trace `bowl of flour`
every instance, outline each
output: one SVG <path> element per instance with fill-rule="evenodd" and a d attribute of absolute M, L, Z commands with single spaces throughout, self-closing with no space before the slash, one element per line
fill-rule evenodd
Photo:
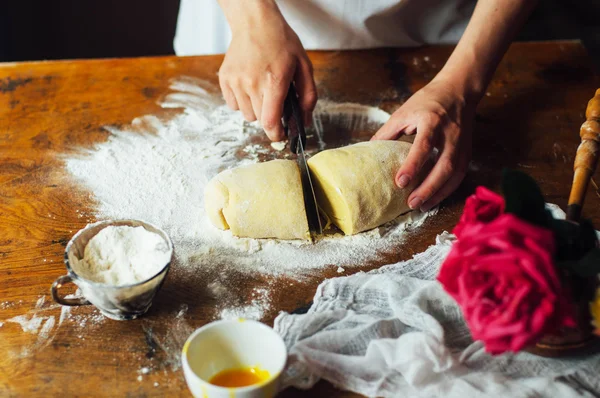
<path fill-rule="evenodd" d="M 74 235 L 67 245 L 65 253 L 65 263 L 68 274 L 57 279 L 52 288 L 53 299 L 63 305 L 80 305 L 93 304 L 107 317 L 118 320 L 134 319 L 142 315 L 149 309 L 156 294 L 160 289 L 168 272 L 173 256 L 173 245 L 166 232 L 151 224 L 137 220 L 109 220 L 91 224 Z M 76 299 L 64 298 L 58 293 L 60 286 L 70 282 L 77 284 L 84 298 Z"/>

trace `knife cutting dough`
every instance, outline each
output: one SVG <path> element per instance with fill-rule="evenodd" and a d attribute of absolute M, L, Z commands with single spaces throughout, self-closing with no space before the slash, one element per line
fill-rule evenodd
<path fill-rule="evenodd" d="M 347 235 L 351 235 L 374 228 L 387 222 L 410 210 L 406 203 L 406 199 L 418 181 L 404 188 L 397 187 L 393 181 L 393 174 L 407 157 L 411 143 L 396 141 L 370 141 L 321 152 L 309 159 L 308 163 L 313 179 L 319 208 L 332 223 Z M 310 239 L 299 170 L 296 162 L 291 160 L 274 160 L 269 162 L 255 164 L 221 172 L 209 182 L 205 191 L 205 204 L 207 213 L 213 225 L 223 230 L 230 229 L 235 236 L 255 238 Z"/>
<path fill-rule="evenodd" d="M 412 95 L 372 137 L 376 140 L 393 140 L 402 135 L 416 134 L 414 143 L 401 166 L 388 177 L 400 188 L 414 185 L 427 159 L 435 147 L 440 153 L 431 171 L 406 198 L 406 207 L 425 211 L 435 206 L 453 192 L 464 178 L 471 155 L 471 126 L 474 122 L 475 110 L 499 62 L 514 36 L 535 5 L 535 0 L 492 0 L 476 2 L 472 0 L 302 0 L 219 0 L 220 9 L 214 0 L 181 0 L 175 44 L 177 55 L 196 55 L 227 52 L 219 72 L 220 86 L 228 105 L 235 110 L 240 110 L 248 121 L 259 120 L 272 141 L 281 141 L 284 136 L 281 119 L 286 91 L 292 81 L 296 84 L 306 123 L 311 123 L 311 114 L 317 101 L 317 90 L 307 50 L 335 50 L 415 46 L 438 43 L 458 43 L 445 65 L 431 81 Z M 390 86 L 405 84 L 401 76 L 397 82 L 390 81 Z M 384 56 L 381 62 L 395 62 Z M 400 91 L 408 91 L 408 87 L 400 87 Z"/>

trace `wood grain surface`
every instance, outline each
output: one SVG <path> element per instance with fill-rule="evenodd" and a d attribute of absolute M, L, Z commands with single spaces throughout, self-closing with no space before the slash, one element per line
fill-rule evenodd
<path fill-rule="evenodd" d="M 168 92 L 169 79 L 185 75 L 215 81 L 221 56 L 180 58 L 172 57 L 0 64 L 0 396 L 190 396 L 179 365 L 178 353 L 190 332 L 215 318 L 215 300 L 202 292 L 207 281 L 170 274 L 150 311 L 141 319 L 123 322 L 104 320 L 93 307 L 77 307 L 60 319 L 61 308 L 52 302 L 48 292 L 52 281 L 66 272 L 62 261 L 65 244 L 76 231 L 95 219 L 96 202 L 90 192 L 70 179 L 64 167 L 64 156 L 108 139 L 104 125 L 127 125 L 135 118 L 149 113 L 167 117 L 179 111 L 161 109 L 156 102 Z M 479 107 L 476 118 L 473 166 L 463 185 L 420 230 L 409 234 L 404 244 L 372 262 L 347 269 L 346 274 L 372 269 L 384 263 L 406 259 L 426 249 L 440 232 L 451 229 L 459 216 L 464 198 L 479 183 L 498 189 L 502 167 L 524 170 L 538 180 L 548 201 L 566 208 L 573 172 L 573 163 L 586 104 L 600 84 L 584 48 L 577 42 L 515 43 L 505 57 Z M 415 49 L 386 49 L 367 51 L 310 53 L 321 98 L 364 103 L 392 111 L 436 75 L 453 48 L 444 46 Z M 269 282 L 271 307 L 262 320 L 270 325 L 279 311 L 292 311 L 308 304 L 321 280 L 338 275 L 333 267 L 303 281 L 275 280 L 237 275 L 240 301 L 248 300 L 254 288 Z M 285 390 L 281 397 L 352 397 L 357 395 L 337 390 L 327 382 L 319 382 L 311 391 Z M 600 200 L 595 189 L 588 190 L 583 215 L 600 225 Z M 28 333 L 9 319 L 20 315 L 29 319 L 34 315 L 43 320 L 38 333 Z"/>

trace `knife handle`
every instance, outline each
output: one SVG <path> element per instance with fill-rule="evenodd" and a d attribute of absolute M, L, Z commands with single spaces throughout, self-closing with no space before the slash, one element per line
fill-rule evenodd
<path fill-rule="evenodd" d="M 574 164 L 574 178 L 568 203 L 567 214 L 567 219 L 571 221 L 577 222 L 580 218 L 585 196 L 589 182 L 597 167 L 598 161 L 598 152 L 600 149 L 600 89 L 595 91 L 595 95 L 588 103 L 586 111 L 586 120 L 582 125 L 580 131 L 581 143 L 578 147 Z"/>
<path fill-rule="evenodd" d="M 293 153 L 298 154 L 300 150 L 298 143 L 299 139 L 302 144 L 302 148 L 305 148 L 306 144 L 306 135 L 303 124 L 302 113 L 299 103 L 298 97 L 293 82 L 290 85 L 284 104 L 283 117 L 284 132 L 290 143 L 290 149 Z"/>

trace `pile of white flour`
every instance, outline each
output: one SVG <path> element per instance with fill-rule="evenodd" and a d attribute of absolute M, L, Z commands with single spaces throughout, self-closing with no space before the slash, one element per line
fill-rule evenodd
<path fill-rule="evenodd" d="M 170 261 L 171 253 L 169 246 L 161 236 L 147 230 L 141 226 L 136 227 L 124 226 L 110 226 L 104 228 L 89 241 L 84 250 L 84 258 L 74 261 L 72 265 L 75 272 L 86 279 L 96 282 L 117 286 L 130 285 L 147 280 L 159 273 L 166 265 Z"/>
<path fill-rule="evenodd" d="M 296 278 L 322 267 L 350 267 L 375 258 L 382 252 L 394 247 L 403 240 L 407 229 L 419 226 L 429 214 L 412 212 L 382 227 L 354 236 L 328 236 L 314 244 L 284 241 L 237 238 L 212 226 L 205 213 L 203 199 L 204 187 L 211 178 L 222 170 L 258 161 L 258 155 L 269 152 L 251 140 L 258 134 L 264 134 L 257 124 L 245 122 L 239 112 L 233 112 L 226 107 L 217 88 L 194 78 L 182 78 L 172 83 L 172 92 L 164 98 L 161 105 L 165 108 L 183 108 L 183 113 L 168 120 L 161 120 L 155 116 L 146 116 L 135 119 L 130 127 L 121 129 L 109 128 L 111 134 L 107 141 L 66 160 L 67 170 L 91 192 L 97 201 L 97 218 L 132 218 L 150 222 L 164 229 L 174 241 L 177 269 L 206 277 L 210 282 L 217 274 L 220 280 L 226 280 L 228 273 L 281 275 Z M 340 104 L 320 100 L 314 114 L 317 133 L 323 130 L 323 124 L 347 131 L 359 131 L 369 125 L 381 125 L 391 116 L 380 109 L 356 104 Z M 318 133 L 319 149 L 326 149 L 327 137 Z M 286 156 L 288 151 L 282 151 L 281 155 Z"/>

